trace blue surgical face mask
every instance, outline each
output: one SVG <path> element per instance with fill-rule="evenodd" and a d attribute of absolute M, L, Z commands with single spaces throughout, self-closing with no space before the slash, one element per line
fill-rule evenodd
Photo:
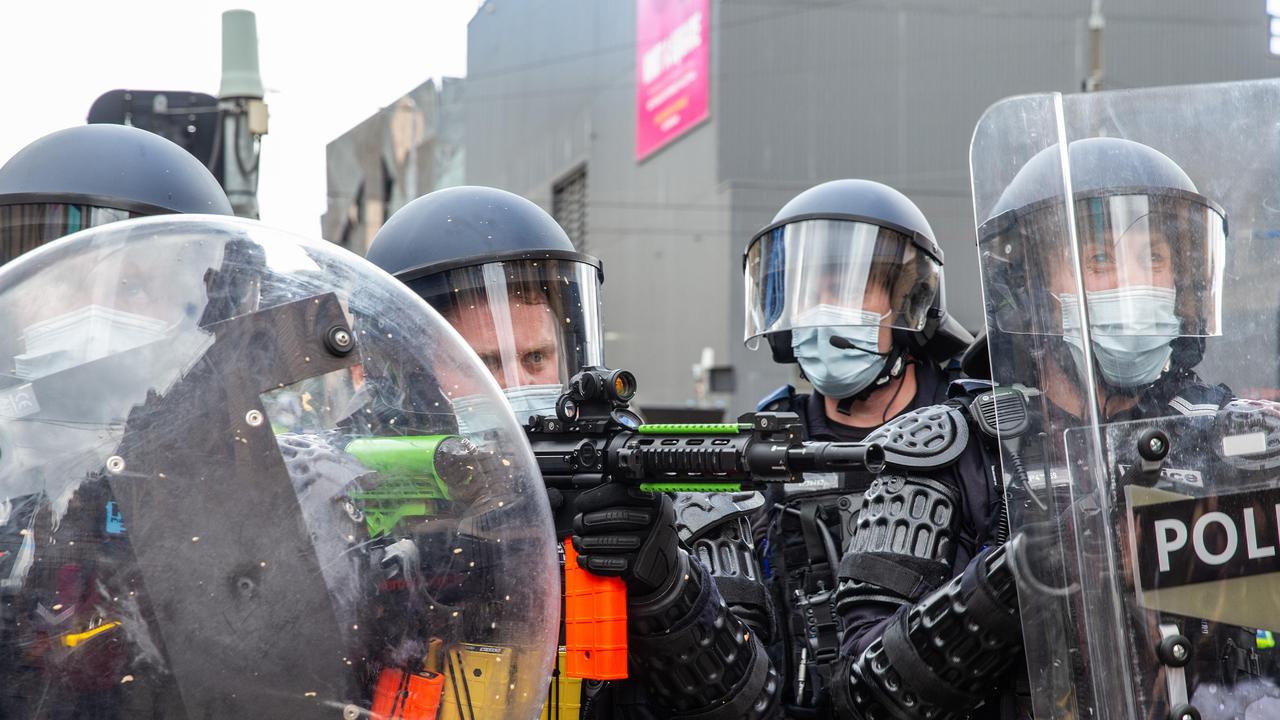
<path fill-rule="evenodd" d="M 502 422 L 503 408 L 490 395 L 470 395 L 453 398 L 451 402 L 460 433 L 467 435 L 481 434 L 499 427 Z M 505 389 L 503 393 L 517 423 L 522 426 L 534 415 L 555 416 L 555 406 L 564 389 L 557 384 L 523 386 Z"/>
<path fill-rule="evenodd" d="M 1167 369 L 1172 350 L 1171 341 L 1181 335 L 1181 322 L 1175 311 L 1176 292 L 1172 289 L 1147 286 L 1129 286 L 1109 290 L 1086 293 L 1089 311 L 1091 344 L 1098 371 L 1109 385 L 1122 388 L 1132 388 L 1152 383 Z M 1059 296 L 1062 309 L 1064 335 L 1076 364 L 1083 366 L 1083 344 L 1081 340 L 1079 310 L 1075 295 Z"/>
<path fill-rule="evenodd" d="M 486 394 L 478 394 L 451 398 L 451 403 L 460 434 L 465 435 L 479 435 L 502 426 L 503 406 L 493 397 Z"/>
<path fill-rule="evenodd" d="M 529 385 L 505 389 L 504 393 L 519 424 L 525 425 L 531 416 L 538 415 L 554 417 L 556 413 L 556 404 L 564 390 L 563 386 L 556 384 L 544 384 L 540 385 Z"/>
<path fill-rule="evenodd" d="M 800 327 L 792 330 L 792 346 L 795 356 L 805 375 L 819 392 L 828 397 L 839 399 L 853 396 L 870 386 L 884 369 L 886 356 L 878 353 L 881 316 L 873 312 L 855 311 L 828 305 L 818 305 L 801 315 L 798 321 L 819 327 Z M 831 345 L 832 337 L 846 338 L 855 347 L 847 350 Z"/>
<path fill-rule="evenodd" d="M 33 380 L 112 355 L 130 350 L 166 337 L 169 333 L 169 326 L 165 321 L 98 305 L 90 305 L 27 327 L 22 334 L 26 347 L 26 352 L 14 358 L 14 374 L 21 379 Z"/>

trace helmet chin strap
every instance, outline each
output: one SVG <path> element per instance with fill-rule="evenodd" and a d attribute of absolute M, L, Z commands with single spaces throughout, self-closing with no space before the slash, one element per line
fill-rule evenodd
<path fill-rule="evenodd" d="M 866 400 L 869 396 L 892 380 L 901 377 L 905 370 L 907 363 L 905 354 L 900 346 L 894 345 L 888 352 L 882 353 L 854 348 L 850 343 L 850 347 L 859 351 L 881 356 L 886 358 L 885 365 L 873 381 L 865 388 L 856 394 L 840 399 L 836 406 L 837 411 L 843 415 L 847 416 L 851 415 L 853 403 Z"/>

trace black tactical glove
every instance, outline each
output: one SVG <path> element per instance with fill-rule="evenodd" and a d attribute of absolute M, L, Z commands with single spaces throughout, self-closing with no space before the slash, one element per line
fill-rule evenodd
<path fill-rule="evenodd" d="M 666 587 L 679 566 L 679 549 L 672 498 L 666 494 L 645 492 L 633 487 L 615 483 L 609 483 L 583 493 L 577 498 L 572 541 L 581 567 L 597 575 L 623 577 L 629 592 L 642 597 Z"/>

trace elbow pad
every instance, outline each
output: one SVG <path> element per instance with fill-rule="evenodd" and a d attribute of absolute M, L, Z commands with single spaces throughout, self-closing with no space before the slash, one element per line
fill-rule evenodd
<path fill-rule="evenodd" d="M 851 610 L 863 603 L 911 604 L 943 584 L 951 575 L 956 552 L 954 518 L 958 504 L 957 492 L 945 483 L 928 477 L 909 475 L 884 475 L 873 482 L 864 495 L 854 531 L 840 565 L 836 602 L 837 614 L 847 618 Z"/>
<path fill-rule="evenodd" d="M 670 717 L 724 720 L 743 718 L 763 720 L 778 716 L 779 678 L 757 636 L 730 611 L 705 569 L 681 550 L 680 569 L 670 584 L 652 595 L 629 602 L 629 658 L 638 678 L 657 701 L 670 711 Z"/>

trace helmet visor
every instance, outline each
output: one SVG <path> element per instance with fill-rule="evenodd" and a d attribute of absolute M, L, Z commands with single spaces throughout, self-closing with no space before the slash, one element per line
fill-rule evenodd
<path fill-rule="evenodd" d="M 603 365 L 603 345 L 601 325 L 598 269 L 590 264 L 571 260 L 538 258 L 503 261 L 454 269 L 408 282 L 409 286 L 444 316 L 479 356 L 502 389 L 511 389 L 528 386 L 564 385 L 580 368 Z M 449 388 L 451 396 L 470 395 L 468 388 Z"/>
<path fill-rule="evenodd" d="M 7 262 L 48 242 L 80 230 L 138 216 L 137 212 L 80 204 L 36 203 L 0 206 L 0 263 Z"/>
<path fill-rule="evenodd" d="M 850 326 L 865 325 L 873 314 L 880 318 L 879 325 L 914 331 L 923 328 L 941 285 L 941 263 L 924 252 L 912 239 L 898 231 L 863 222 L 829 219 L 809 219 L 774 227 L 757 236 L 747 251 L 745 271 L 746 307 L 745 340 L 801 327 Z"/>
<path fill-rule="evenodd" d="M 1176 190 L 1077 198 L 1075 204 L 1076 246 L 1068 241 L 1059 203 L 1050 202 L 1028 212 L 1007 214 L 989 222 L 983 234 L 984 254 L 1008 270 L 997 274 L 990 300 L 1005 307 L 993 314 L 1004 332 L 1057 335 L 1073 333 L 1080 321 L 1077 272 L 1084 290 L 1091 335 L 1195 337 L 1219 335 L 1227 224 L 1223 213 L 1197 194 Z"/>

